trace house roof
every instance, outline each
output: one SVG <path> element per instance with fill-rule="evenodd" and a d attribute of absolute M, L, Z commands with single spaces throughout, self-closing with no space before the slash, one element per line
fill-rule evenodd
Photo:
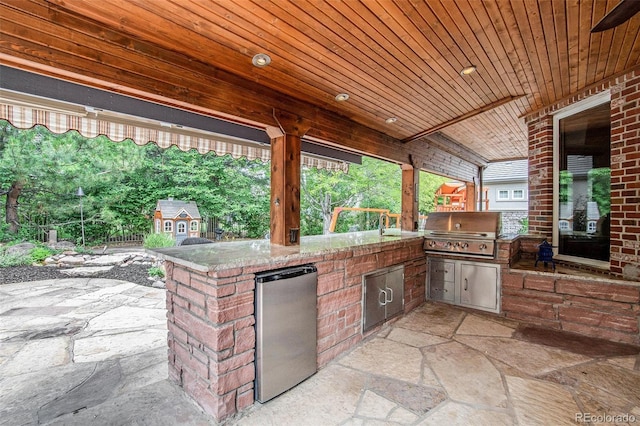
<path fill-rule="evenodd" d="M 528 178 L 528 160 L 515 160 L 517 161 L 512 161 L 492 163 L 488 165 L 483 173 L 483 182 L 487 183 L 511 181 L 526 181 Z"/>
<path fill-rule="evenodd" d="M 170 199 L 165 200 L 158 200 L 156 210 L 161 212 L 162 218 L 177 218 L 183 210 L 193 219 L 202 219 L 196 203 L 193 201 L 185 201 Z"/>
<path fill-rule="evenodd" d="M 420 168 L 450 176 L 463 166 L 443 152 L 477 165 L 528 156 L 527 131 L 523 117 L 640 67 L 640 15 L 625 14 L 623 23 L 605 31 L 593 33 L 589 30 L 619 2 L 612 0 L 566 1 L 532 0 L 455 0 L 411 1 L 361 0 L 302 2 L 298 0 L 230 1 L 221 2 L 145 0 L 124 3 L 120 0 L 35 0 L 1 2 L 0 57 L 7 66 L 187 110 L 256 128 L 304 128 L 309 140 L 396 162 L 416 164 Z M 258 53 L 268 54 L 272 61 L 267 67 L 254 67 L 251 59 Z M 460 70 L 473 64 L 477 71 L 463 77 Z M 340 92 L 350 95 L 343 103 L 335 99 Z"/>

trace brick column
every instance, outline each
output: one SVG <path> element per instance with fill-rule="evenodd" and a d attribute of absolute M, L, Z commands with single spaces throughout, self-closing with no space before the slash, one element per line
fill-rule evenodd
<path fill-rule="evenodd" d="M 529 181 L 528 185 L 529 199 L 529 233 L 545 235 L 551 240 L 553 227 L 553 120 L 551 115 L 546 115 L 535 117 L 527 123 L 528 127 L 529 155 Z"/>
<path fill-rule="evenodd" d="M 166 261 L 165 265 L 167 272 L 167 290 L 169 365 L 169 378 L 184 388 L 185 392 L 200 404 L 204 410 L 217 420 L 221 420 L 253 404 L 255 370 L 254 361 L 255 355 L 254 274 L 240 268 L 208 273 L 192 270 Z"/>

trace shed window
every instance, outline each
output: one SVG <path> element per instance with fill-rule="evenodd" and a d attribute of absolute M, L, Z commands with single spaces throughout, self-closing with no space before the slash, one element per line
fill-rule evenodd
<path fill-rule="evenodd" d="M 164 223 L 164 232 L 173 232 L 173 222 L 170 220 L 165 220 Z"/>
<path fill-rule="evenodd" d="M 198 223 L 200 223 L 196 220 L 192 220 L 190 223 L 190 230 L 193 231 L 198 231 Z"/>
<path fill-rule="evenodd" d="M 155 222 L 155 231 L 156 233 L 160 233 L 161 231 L 161 221 L 160 219 L 156 219 Z"/>

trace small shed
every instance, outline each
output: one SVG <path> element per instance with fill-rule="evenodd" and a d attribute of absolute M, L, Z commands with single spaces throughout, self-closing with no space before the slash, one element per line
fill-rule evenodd
<path fill-rule="evenodd" d="M 199 212 L 197 205 L 194 201 L 183 201 L 170 198 L 166 200 L 158 200 L 154 215 L 154 228 L 156 233 L 163 233 L 171 234 L 176 240 L 177 245 L 187 237 L 199 237 L 202 218 Z"/>

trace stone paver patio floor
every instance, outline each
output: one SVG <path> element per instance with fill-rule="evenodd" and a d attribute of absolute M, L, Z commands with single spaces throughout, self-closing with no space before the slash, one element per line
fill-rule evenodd
<path fill-rule="evenodd" d="M 445 305 L 427 303 L 400 319 L 393 322 L 292 390 L 264 404 L 258 404 L 225 423 L 243 425 L 473 425 L 640 424 L 640 349 L 608 344 L 593 339 L 568 345 L 544 345 L 544 339 L 527 339 L 527 329 L 514 322 Z M 165 291 L 114 280 L 72 278 L 31 283 L 0 285 L 0 425 L 64 424 L 69 425 L 203 425 L 215 423 L 167 379 Z"/>

